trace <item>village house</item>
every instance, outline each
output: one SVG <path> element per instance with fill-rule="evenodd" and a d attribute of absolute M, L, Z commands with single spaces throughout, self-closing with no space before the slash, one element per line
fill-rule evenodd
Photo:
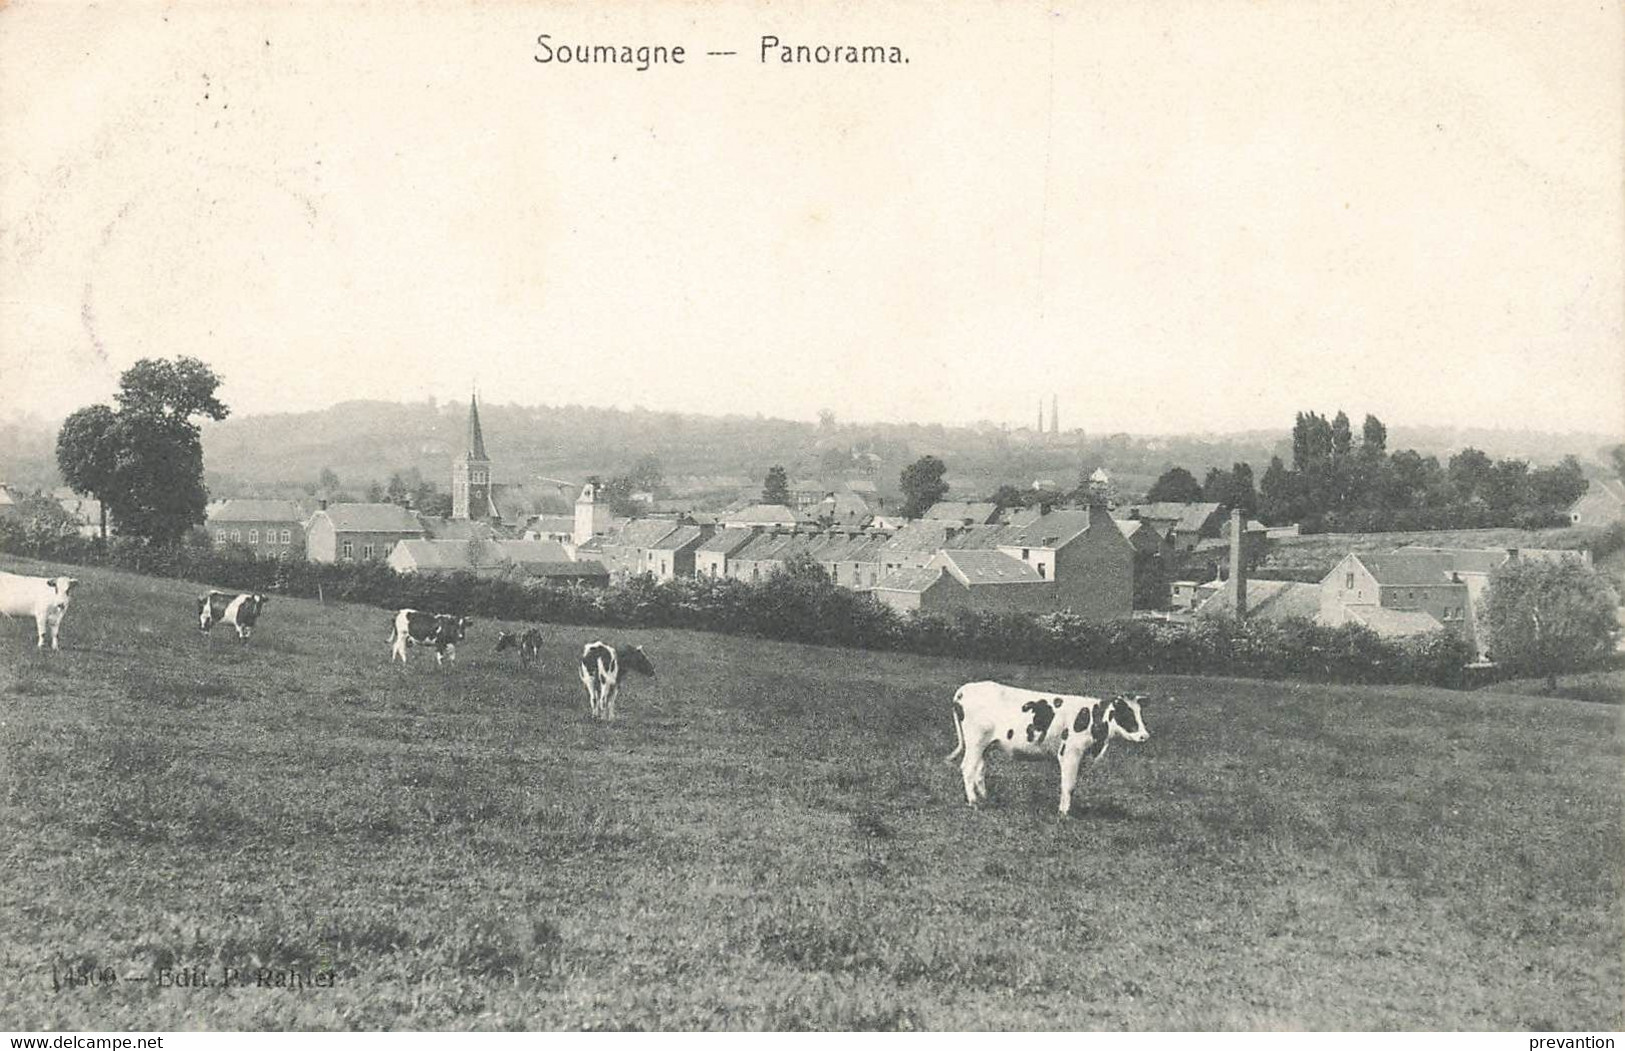
<path fill-rule="evenodd" d="M 1350 552 L 1321 580 L 1318 621 L 1331 627 L 1350 622 L 1362 624 L 1389 638 L 1418 634 L 1445 628 L 1455 633 L 1475 649 L 1482 660 L 1485 655 L 1477 624 L 1477 613 L 1494 572 L 1511 561 L 1528 560 L 1589 562 L 1589 552 L 1542 549 L 1457 549 L 1408 547 L 1385 553 Z"/>
<path fill-rule="evenodd" d="M 962 525 L 986 525 L 995 521 L 998 514 L 997 504 L 989 502 L 940 501 L 929 508 L 922 516 L 922 520 L 946 522 Z"/>
<path fill-rule="evenodd" d="M 940 568 L 966 589 L 970 607 L 985 610 L 1037 612 L 1056 608 L 1056 581 L 1045 578 L 1030 564 L 1002 551 L 944 549 L 936 554 L 925 570 Z"/>
<path fill-rule="evenodd" d="M 657 519 L 630 519 L 612 533 L 577 548 L 577 557 L 595 557 L 602 563 L 613 579 L 623 579 L 648 571 L 648 554 L 651 548 L 680 528 L 678 521 Z"/>
<path fill-rule="evenodd" d="M 537 515 L 528 522 L 522 537 L 528 540 L 550 540 L 565 544 L 573 543 L 575 532 L 575 517 L 567 515 Z"/>
<path fill-rule="evenodd" d="M 870 591 L 876 599 L 902 613 L 914 612 L 941 613 L 970 608 L 971 598 L 967 588 L 940 566 L 899 569 L 886 573 Z"/>
<path fill-rule="evenodd" d="M 400 540 L 425 538 L 425 529 L 415 517 L 399 505 L 386 503 L 345 503 L 329 505 L 324 504 L 306 523 L 306 557 L 312 561 L 324 563 L 385 560 Z"/>
<path fill-rule="evenodd" d="M 1225 517 L 1221 504 L 1207 502 L 1193 503 L 1161 502 L 1134 505 L 1129 508 L 1128 517 L 1150 523 L 1158 533 L 1167 537 L 1177 554 L 1193 550 L 1202 539 L 1218 537 Z"/>
<path fill-rule="evenodd" d="M 64 487 L 54 491 L 53 496 L 64 512 L 75 525 L 78 535 L 85 538 L 97 538 L 101 536 L 102 528 L 103 505 L 100 500 L 74 493 L 72 489 Z"/>
<path fill-rule="evenodd" d="M 305 516 L 297 504 L 291 501 L 235 498 L 208 507 L 205 528 L 215 545 L 238 544 L 248 547 L 260 558 L 303 557 L 306 537 Z"/>
<path fill-rule="evenodd" d="M 720 529 L 701 542 L 695 549 L 695 575 L 715 578 L 729 578 L 728 561 L 731 556 L 750 542 L 757 534 L 754 530 L 739 528 Z"/>
<path fill-rule="evenodd" d="M 652 543 L 645 549 L 643 571 L 651 574 L 661 581 L 668 581 L 680 576 L 688 577 L 695 574 L 697 549 L 711 534 L 710 528 L 689 524 L 680 524 L 664 536 Z"/>
<path fill-rule="evenodd" d="M 811 539 L 806 534 L 762 532 L 754 535 L 751 541 L 728 558 L 727 571 L 730 578 L 748 581 L 759 581 L 765 579 L 796 555 L 806 553 L 811 546 Z"/>
<path fill-rule="evenodd" d="M 789 508 L 782 505 L 759 503 L 720 515 L 718 521 L 725 528 L 793 528 L 804 520 Z"/>
<path fill-rule="evenodd" d="M 1605 526 L 1625 521 L 1625 484 L 1616 479 L 1591 479 L 1586 491 L 1567 511 L 1572 525 Z"/>

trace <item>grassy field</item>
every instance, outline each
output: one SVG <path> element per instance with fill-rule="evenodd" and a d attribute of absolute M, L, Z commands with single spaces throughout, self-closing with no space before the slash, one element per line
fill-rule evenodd
<path fill-rule="evenodd" d="M 1315 1028 L 1620 1029 L 1622 1020 L 1622 744 L 1620 707 L 1516 695 L 1105 675 L 805 647 L 674 631 L 639 632 L 661 675 L 630 682 L 615 725 L 589 722 L 572 659 L 596 631 L 549 628 L 545 662 L 531 672 L 492 650 L 496 625 L 479 623 L 454 670 L 415 648 L 410 666 L 389 665 L 385 611 L 275 599 L 250 646 L 196 632 L 191 585 L 78 569 L 82 581 L 57 654 L 33 652 L 31 624 L 0 619 L 0 1029 L 301 1028 Z M 1072 818 L 1055 814 L 1056 772 L 1036 764 L 991 763 L 992 805 L 971 812 L 943 758 L 954 741 L 947 704 L 957 684 L 985 676 L 1031 686 L 1148 692 L 1149 743 L 1114 745 L 1101 767 L 1086 771 Z M 149 980 L 53 990 L 53 967 L 107 967 L 126 979 L 189 966 L 218 981 L 228 967 L 333 970 L 333 988 L 158 988 Z"/>

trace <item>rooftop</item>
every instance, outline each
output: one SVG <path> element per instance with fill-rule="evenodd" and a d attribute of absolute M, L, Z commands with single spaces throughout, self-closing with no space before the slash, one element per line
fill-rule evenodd
<path fill-rule="evenodd" d="M 314 517 L 325 516 L 330 520 L 337 531 L 348 532 L 423 533 L 423 526 L 413 515 L 399 505 L 386 503 L 342 503 L 329 505 L 326 509 L 317 511 Z"/>
<path fill-rule="evenodd" d="M 211 509 L 208 514 L 208 522 L 264 522 L 269 521 L 295 523 L 303 522 L 306 517 L 297 504 L 288 500 L 231 498 Z"/>

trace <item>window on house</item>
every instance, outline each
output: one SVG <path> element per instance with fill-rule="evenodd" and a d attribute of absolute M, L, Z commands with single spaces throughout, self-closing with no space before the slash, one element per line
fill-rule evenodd
<path fill-rule="evenodd" d="M 1030 549 L 1024 548 L 1022 551 L 1021 557 L 1023 561 L 1027 561 L 1030 556 Z"/>
<path fill-rule="evenodd" d="M 354 557 L 354 553 L 353 542 L 347 540 L 342 543 L 341 554 L 344 559 L 350 559 Z"/>
<path fill-rule="evenodd" d="M 257 544 L 259 540 L 259 531 L 256 529 L 252 529 L 248 531 L 248 543 L 253 544 Z"/>
<path fill-rule="evenodd" d="M 363 557 L 369 559 L 373 558 L 375 549 L 373 544 L 364 544 L 362 550 Z"/>
<path fill-rule="evenodd" d="M 1345 583 L 1345 590 L 1354 590 L 1354 573 L 1351 571 L 1346 574 Z"/>
<path fill-rule="evenodd" d="M 287 544 L 291 543 L 291 531 L 287 529 L 283 529 L 281 532 L 281 544 Z"/>
<path fill-rule="evenodd" d="M 232 541 L 236 542 L 241 540 L 241 530 L 233 530 L 231 536 Z"/>
<path fill-rule="evenodd" d="M 1040 578 L 1046 578 L 1046 565 L 1041 562 L 1037 566 L 1037 571 Z"/>

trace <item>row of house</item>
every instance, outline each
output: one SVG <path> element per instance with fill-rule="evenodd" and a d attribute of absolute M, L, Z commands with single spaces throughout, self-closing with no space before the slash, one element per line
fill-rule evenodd
<path fill-rule="evenodd" d="M 1305 617 L 1328 626 L 1358 623 L 1385 637 L 1404 637 L 1448 629 L 1468 643 L 1481 661 L 1490 658 L 1477 620 L 1493 574 L 1510 563 L 1525 561 L 1591 563 L 1589 550 L 1496 548 L 1490 549 L 1443 548 L 1413 545 L 1386 552 L 1349 552 L 1317 583 L 1253 580 L 1245 581 L 1245 614 L 1251 618 Z M 1236 590 L 1233 579 L 1191 586 L 1190 605 L 1199 615 L 1230 614 L 1236 610 Z"/>

